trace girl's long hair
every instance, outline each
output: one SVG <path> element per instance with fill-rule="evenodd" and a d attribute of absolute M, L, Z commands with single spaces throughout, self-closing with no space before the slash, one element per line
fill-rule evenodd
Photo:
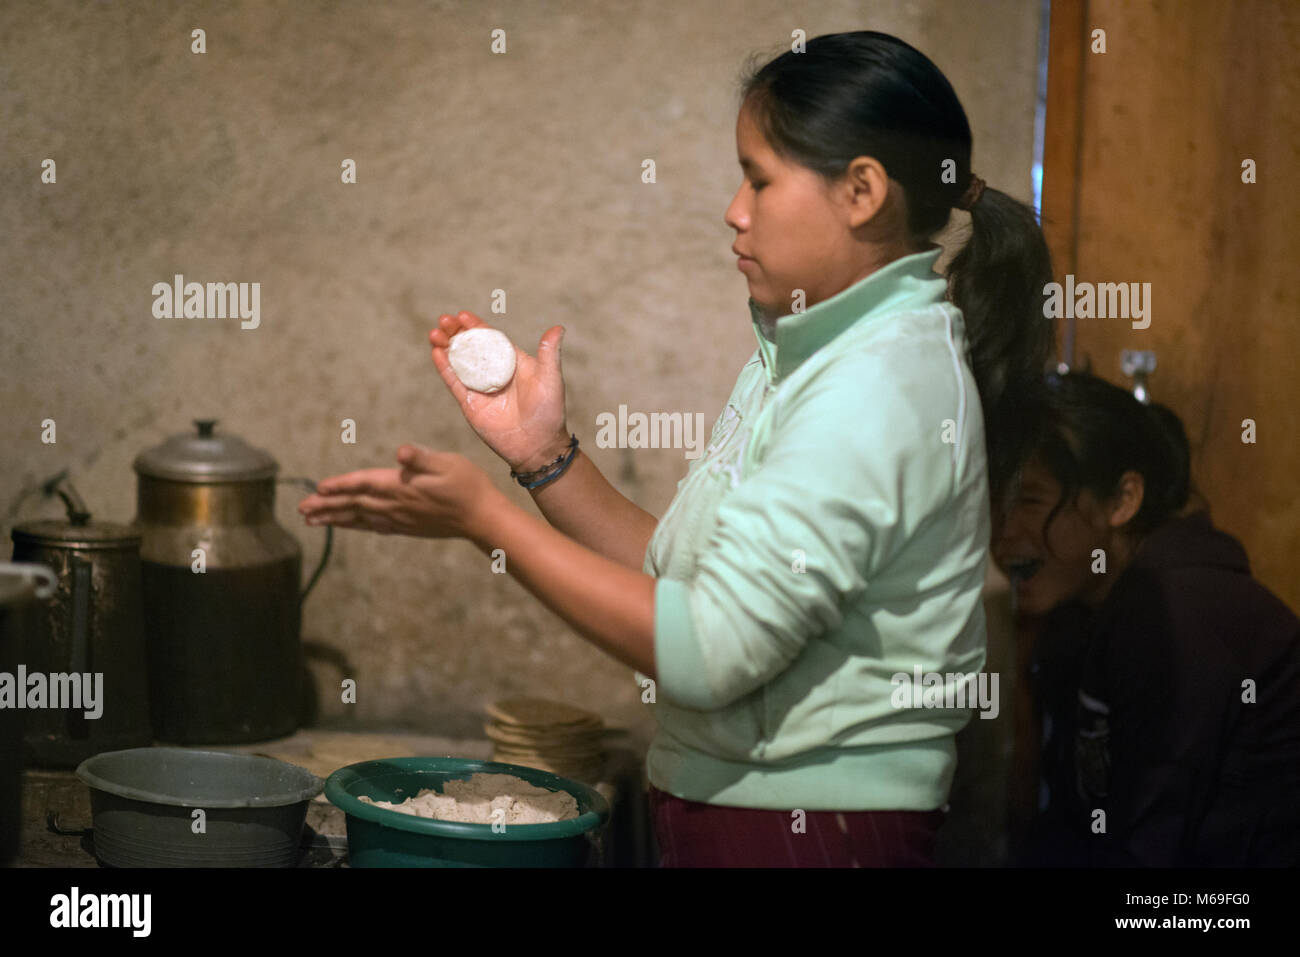
<path fill-rule="evenodd" d="M 1182 510 L 1195 492 L 1191 482 L 1189 442 L 1181 419 L 1171 410 L 1159 404 L 1143 405 L 1128 391 L 1087 372 L 1048 375 L 1041 413 L 1035 416 L 1039 433 L 1032 442 L 1032 455 L 1061 485 L 1060 497 L 1044 521 L 1044 532 L 1061 509 L 1075 501 L 1080 491 L 1087 490 L 1099 501 L 1107 501 L 1118 491 L 1123 474 L 1132 470 L 1143 476 L 1144 491 L 1141 506 L 1124 528 L 1139 541 Z"/>

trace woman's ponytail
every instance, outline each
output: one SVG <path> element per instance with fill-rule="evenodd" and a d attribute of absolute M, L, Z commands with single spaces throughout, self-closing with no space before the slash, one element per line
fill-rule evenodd
<path fill-rule="evenodd" d="M 1050 254 L 1033 209 L 996 189 L 985 188 L 971 207 L 971 235 L 948 269 L 950 299 L 964 314 L 972 369 L 982 400 L 988 449 L 990 487 L 995 503 L 1026 456 L 1036 429 L 1026 413 L 1039 405 L 1044 371 L 1054 346 L 1054 324 L 1043 316 L 1043 288 L 1052 281 Z"/>

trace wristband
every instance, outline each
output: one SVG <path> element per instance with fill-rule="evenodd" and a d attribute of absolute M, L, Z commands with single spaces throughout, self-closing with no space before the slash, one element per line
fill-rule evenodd
<path fill-rule="evenodd" d="M 528 472 L 520 473 L 512 469 L 510 475 L 523 487 L 530 490 L 538 488 L 554 480 L 564 473 L 571 464 L 575 457 L 579 443 L 576 434 L 571 434 L 571 439 L 566 451 L 549 464 L 539 469 Z"/>

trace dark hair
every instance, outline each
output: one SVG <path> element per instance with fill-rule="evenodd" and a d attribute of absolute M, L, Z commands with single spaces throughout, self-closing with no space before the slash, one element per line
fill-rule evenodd
<path fill-rule="evenodd" d="M 1033 443 L 1033 455 L 1062 484 L 1061 496 L 1045 520 L 1044 531 L 1062 507 L 1086 489 L 1102 500 L 1109 499 L 1117 490 L 1123 473 L 1134 470 L 1143 476 L 1144 492 L 1141 507 L 1125 528 L 1140 539 L 1185 507 L 1191 493 L 1189 444 L 1183 423 L 1172 410 L 1157 404 L 1144 405 L 1131 393 L 1089 373 L 1048 374 L 1041 414 L 1034 416 L 1039 436 Z"/>
<path fill-rule="evenodd" d="M 741 100 L 753 109 L 757 124 L 774 152 L 836 182 L 857 156 L 872 155 L 904 190 L 911 239 L 932 237 L 948 224 L 950 213 L 970 185 L 972 136 L 964 110 L 947 79 L 927 57 L 897 38 L 879 32 L 863 31 L 819 36 L 807 41 L 804 53 L 784 52 L 755 71 L 752 62 L 741 75 Z M 964 313 L 971 366 L 984 414 L 991 491 L 996 501 L 1022 461 L 1031 435 L 1016 408 L 1041 391 L 1043 371 L 1053 347 L 1053 325 L 1042 313 L 1043 287 L 1052 280 L 1050 255 L 1033 209 L 988 186 L 971 210 L 970 237 L 948 270 L 950 300 Z"/>

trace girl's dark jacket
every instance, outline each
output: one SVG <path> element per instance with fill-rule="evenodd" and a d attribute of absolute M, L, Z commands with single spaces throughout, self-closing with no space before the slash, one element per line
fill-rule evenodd
<path fill-rule="evenodd" d="M 1073 863 L 1113 866 L 1294 866 L 1300 863 L 1300 618 L 1251 576 L 1247 555 L 1237 539 L 1214 527 L 1205 511 L 1169 521 L 1147 538 L 1084 629 L 1076 654 L 1056 655 L 1056 661 L 1077 662 L 1077 682 L 1055 680 L 1056 688 L 1077 687 L 1071 724 L 1073 748 L 1060 741 L 1055 812 L 1072 833 Z M 1050 755 L 1045 754 L 1045 772 L 1052 773 Z"/>

